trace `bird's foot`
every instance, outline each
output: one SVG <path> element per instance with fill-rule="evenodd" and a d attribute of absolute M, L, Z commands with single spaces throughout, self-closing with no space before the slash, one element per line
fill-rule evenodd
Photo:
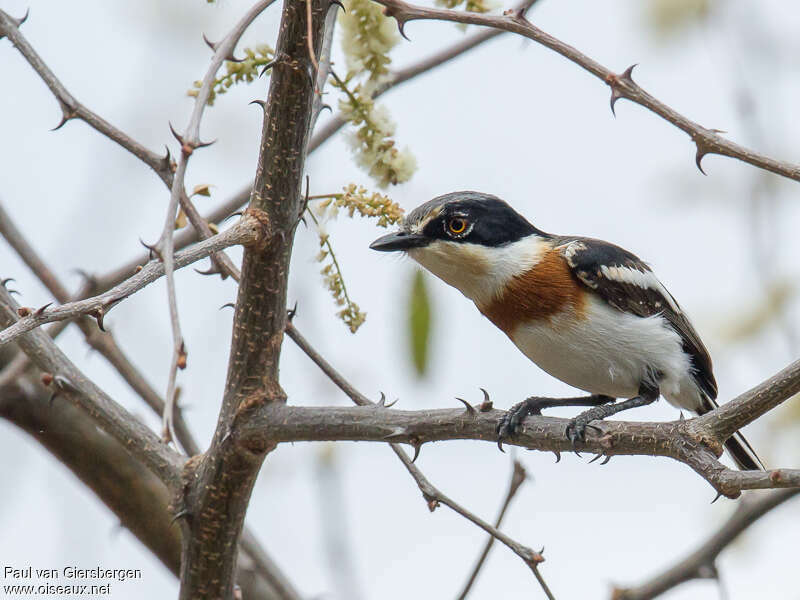
<path fill-rule="evenodd" d="M 548 406 L 544 398 L 534 397 L 530 397 L 512 407 L 502 415 L 498 421 L 496 428 L 498 448 L 503 451 L 502 445 L 503 441 L 515 435 L 520 425 L 525 418 L 530 415 L 540 415 L 542 409 Z"/>
<path fill-rule="evenodd" d="M 592 408 L 580 414 L 569 421 L 566 428 L 566 436 L 570 441 L 574 449 L 577 444 L 585 441 L 586 437 L 586 429 L 591 427 L 599 432 L 602 431 L 597 427 L 590 425 L 591 421 L 601 420 L 615 412 L 609 409 L 615 405 L 600 405 Z"/>

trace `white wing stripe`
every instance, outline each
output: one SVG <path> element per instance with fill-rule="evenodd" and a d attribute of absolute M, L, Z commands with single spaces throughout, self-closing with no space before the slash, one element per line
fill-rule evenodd
<path fill-rule="evenodd" d="M 670 306 L 678 315 L 682 312 L 671 295 L 651 271 L 643 271 L 623 266 L 615 266 L 601 265 L 601 274 L 608 280 L 635 285 L 643 289 L 649 289 L 658 292 L 667 301 Z"/>

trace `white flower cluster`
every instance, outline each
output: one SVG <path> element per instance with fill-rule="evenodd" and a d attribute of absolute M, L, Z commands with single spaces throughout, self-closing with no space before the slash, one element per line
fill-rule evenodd
<path fill-rule="evenodd" d="M 389 72 L 387 66 L 391 60 L 387 54 L 399 41 L 396 22 L 384 15 L 381 6 L 370 0 L 345 0 L 346 11 L 342 11 L 339 16 L 342 33 L 342 47 L 345 53 L 348 70 L 351 74 L 366 71 L 369 75 L 366 85 L 371 93 L 377 85 L 386 78 Z"/>
<path fill-rule="evenodd" d="M 383 106 L 376 106 L 369 95 L 364 94 L 360 85 L 350 91 L 343 82 L 339 87 L 346 93 L 346 97 L 341 100 L 339 105 L 343 117 L 355 126 L 356 130 L 350 134 L 349 141 L 353 149 L 357 163 L 368 172 L 382 188 L 408 181 L 417 168 L 416 159 L 408 149 L 399 150 L 393 138 L 396 126 L 386 110 Z"/>

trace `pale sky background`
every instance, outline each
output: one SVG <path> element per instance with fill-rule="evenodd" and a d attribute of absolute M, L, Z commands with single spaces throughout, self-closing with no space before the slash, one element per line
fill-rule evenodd
<path fill-rule="evenodd" d="M 723 402 L 797 359 L 797 350 L 774 323 L 746 341 L 732 341 L 729 332 L 764 299 L 763 280 L 794 281 L 798 274 L 800 207 L 796 184 L 767 175 L 768 189 L 753 208 L 753 189 L 766 179 L 754 168 L 722 157 L 705 157 L 706 178 L 694 167 L 694 148 L 686 135 L 635 104 L 621 99 L 612 118 L 606 85 L 544 48 L 508 34 L 381 98 L 399 124 L 396 138 L 415 152 L 420 168 L 410 183 L 387 191 L 407 210 L 445 191 L 472 189 L 498 194 L 545 231 L 595 236 L 620 244 L 648 261 L 693 319 L 712 354 Z M 414 482 L 384 444 L 283 445 L 266 458 L 246 521 L 306 598 L 347 599 L 451 598 L 459 591 L 485 540 L 484 533 L 444 507 L 430 514 Z M 784 0 L 717 2 L 709 20 L 660 39 L 648 22 L 645 1 L 543 0 L 529 16 L 535 24 L 619 72 L 636 61 L 635 79 L 647 90 L 704 126 L 724 129 L 732 139 L 788 161 L 799 162 L 797 107 L 800 102 L 800 9 Z M 334 316 L 335 308 L 320 280 L 315 233 L 299 228 L 288 297 L 300 304 L 296 325 L 359 389 L 377 400 L 380 389 L 406 409 L 456 406 L 455 395 L 478 403 L 482 386 L 503 409 L 530 395 L 571 395 L 574 391 L 534 367 L 456 291 L 429 277 L 435 320 L 430 374 L 418 382 L 408 360 L 405 310 L 413 263 L 366 249 L 381 232 L 371 222 L 342 220 L 329 228 L 352 297 L 369 315 L 355 337 Z M 714 499 L 713 489 L 685 466 L 663 459 L 617 456 L 604 468 L 570 454 L 555 465 L 552 453 L 518 452 L 531 478 L 516 498 L 502 528 L 514 538 L 546 553 L 542 573 L 558 598 L 608 599 L 611 583 L 636 584 L 688 553 L 731 513 L 736 502 Z M 136 159 L 76 120 L 51 133 L 61 116 L 56 100 L 6 39 L 0 42 L 0 201 L 55 271 L 74 290 L 80 283 L 75 268 L 103 274 L 141 252 L 139 241 L 157 239 L 169 194 L 157 178 Z M 241 0 L 158 2 L 0 0 L 0 8 L 18 16 L 32 8 L 23 33 L 76 98 L 153 150 L 176 146 L 167 124 L 184 129 L 193 104 L 184 92 L 205 72 L 210 54 L 200 34 L 218 41 L 251 3 Z M 113 599 L 175 597 L 178 583 L 78 480 L 35 442 L 6 421 L 0 424 L 0 563 L 20 566 L 142 568 L 143 581 L 113 584 Z M 189 368 L 179 376 L 188 419 L 204 448 L 213 430 L 226 372 L 232 314 L 217 307 L 236 298 L 234 284 L 196 275 L 190 268 L 177 275 L 181 321 L 189 352 Z M 219 141 L 191 158 L 186 184 L 213 183 L 213 197 L 197 199 L 202 212 L 238 191 L 254 175 L 262 112 L 246 102 L 265 95 L 265 79 L 220 97 L 203 122 L 202 138 Z M 729 600 L 800 597 L 796 582 L 800 505 L 795 501 L 773 512 L 723 555 L 719 564 Z M 511 459 L 486 442 L 426 444 L 417 463 L 437 487 L 487 520 L 493 520 L 507 486 Z M 159 390 L 165 390 L 171 344 L 164 284 L 158 282 L 114 309 L 106 320 L 122 346 Z M 281 381 L 294 405 L 349 405 L 348 401 L 287 338 L 282 355 Z M 506 547 L 496 545 L 471 597 L 476 598 L 543 598 L 527 569 Z M 71 327 L 58 342 L 88 375 L 123 405 L 157 429 L 157 420 L 99 356 L 88 354 L 82 335 Z M 339 138 L 323 146 L 307 161 L 312 193 L 334 192 L 351 181 L 374 188 Z M 768 466 L 798 467 L 800 448 L 787 410 L 771 413 L 746 431 Z M 401 67 L 464 35 L 452 24 L 412 22 L 392 58 Z M 3 242 L 0 246 L 0 276 L 15 278 L 24 304 L 36 307 L 52 299 Z M 275 41 L 279 10 L 276 4 L 247 32 L 240 47 Z M 331 567 L 322 531 L 342 531 L 354 565 L 348 578 L 341 562 Z M 693 581 L 665 596 L 673 600 L 718 598 L 714 583 Z M 675 410 L 663 401 L 624 416 L 645 421 L 677 418 Z M 743 85 L 755 99 L 752 119 L 743 119 L 736 101 Z M 336 473 L 319 476 L 323 453 L 332 453 Z M 786 321 L 798 325 L 798 301 L 787 308 Z"/>

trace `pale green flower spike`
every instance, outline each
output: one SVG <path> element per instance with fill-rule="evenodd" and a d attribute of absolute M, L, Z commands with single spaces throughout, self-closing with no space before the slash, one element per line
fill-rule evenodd
<path fill-rule="evenodd" d="M 320 250 L 316 257 L 317 262 L 324 263 L 320 273 L 337 306 L 344 307 L 336 314 L 354 334 L 364 322 L 367 316 L 349 297 L 340 266 L 334 253 L 329 234 L 324 230 L 323 222 L 337 218 L 340 209 L 346 210 L 351 218 L 357 213 L 363 217 L 376 218 L 378 226 L 385 227 L 399 223 L 403 217 L 403 209 L 384 195 L 377 193 L 369 193 L 365 188 L 352 184 L 345 186 L 342 193 L 308 197 L 311 200 L 322 200 L 314 206 L 307 208 L 307 212 L 316 226 L 319 236 Z"/>

